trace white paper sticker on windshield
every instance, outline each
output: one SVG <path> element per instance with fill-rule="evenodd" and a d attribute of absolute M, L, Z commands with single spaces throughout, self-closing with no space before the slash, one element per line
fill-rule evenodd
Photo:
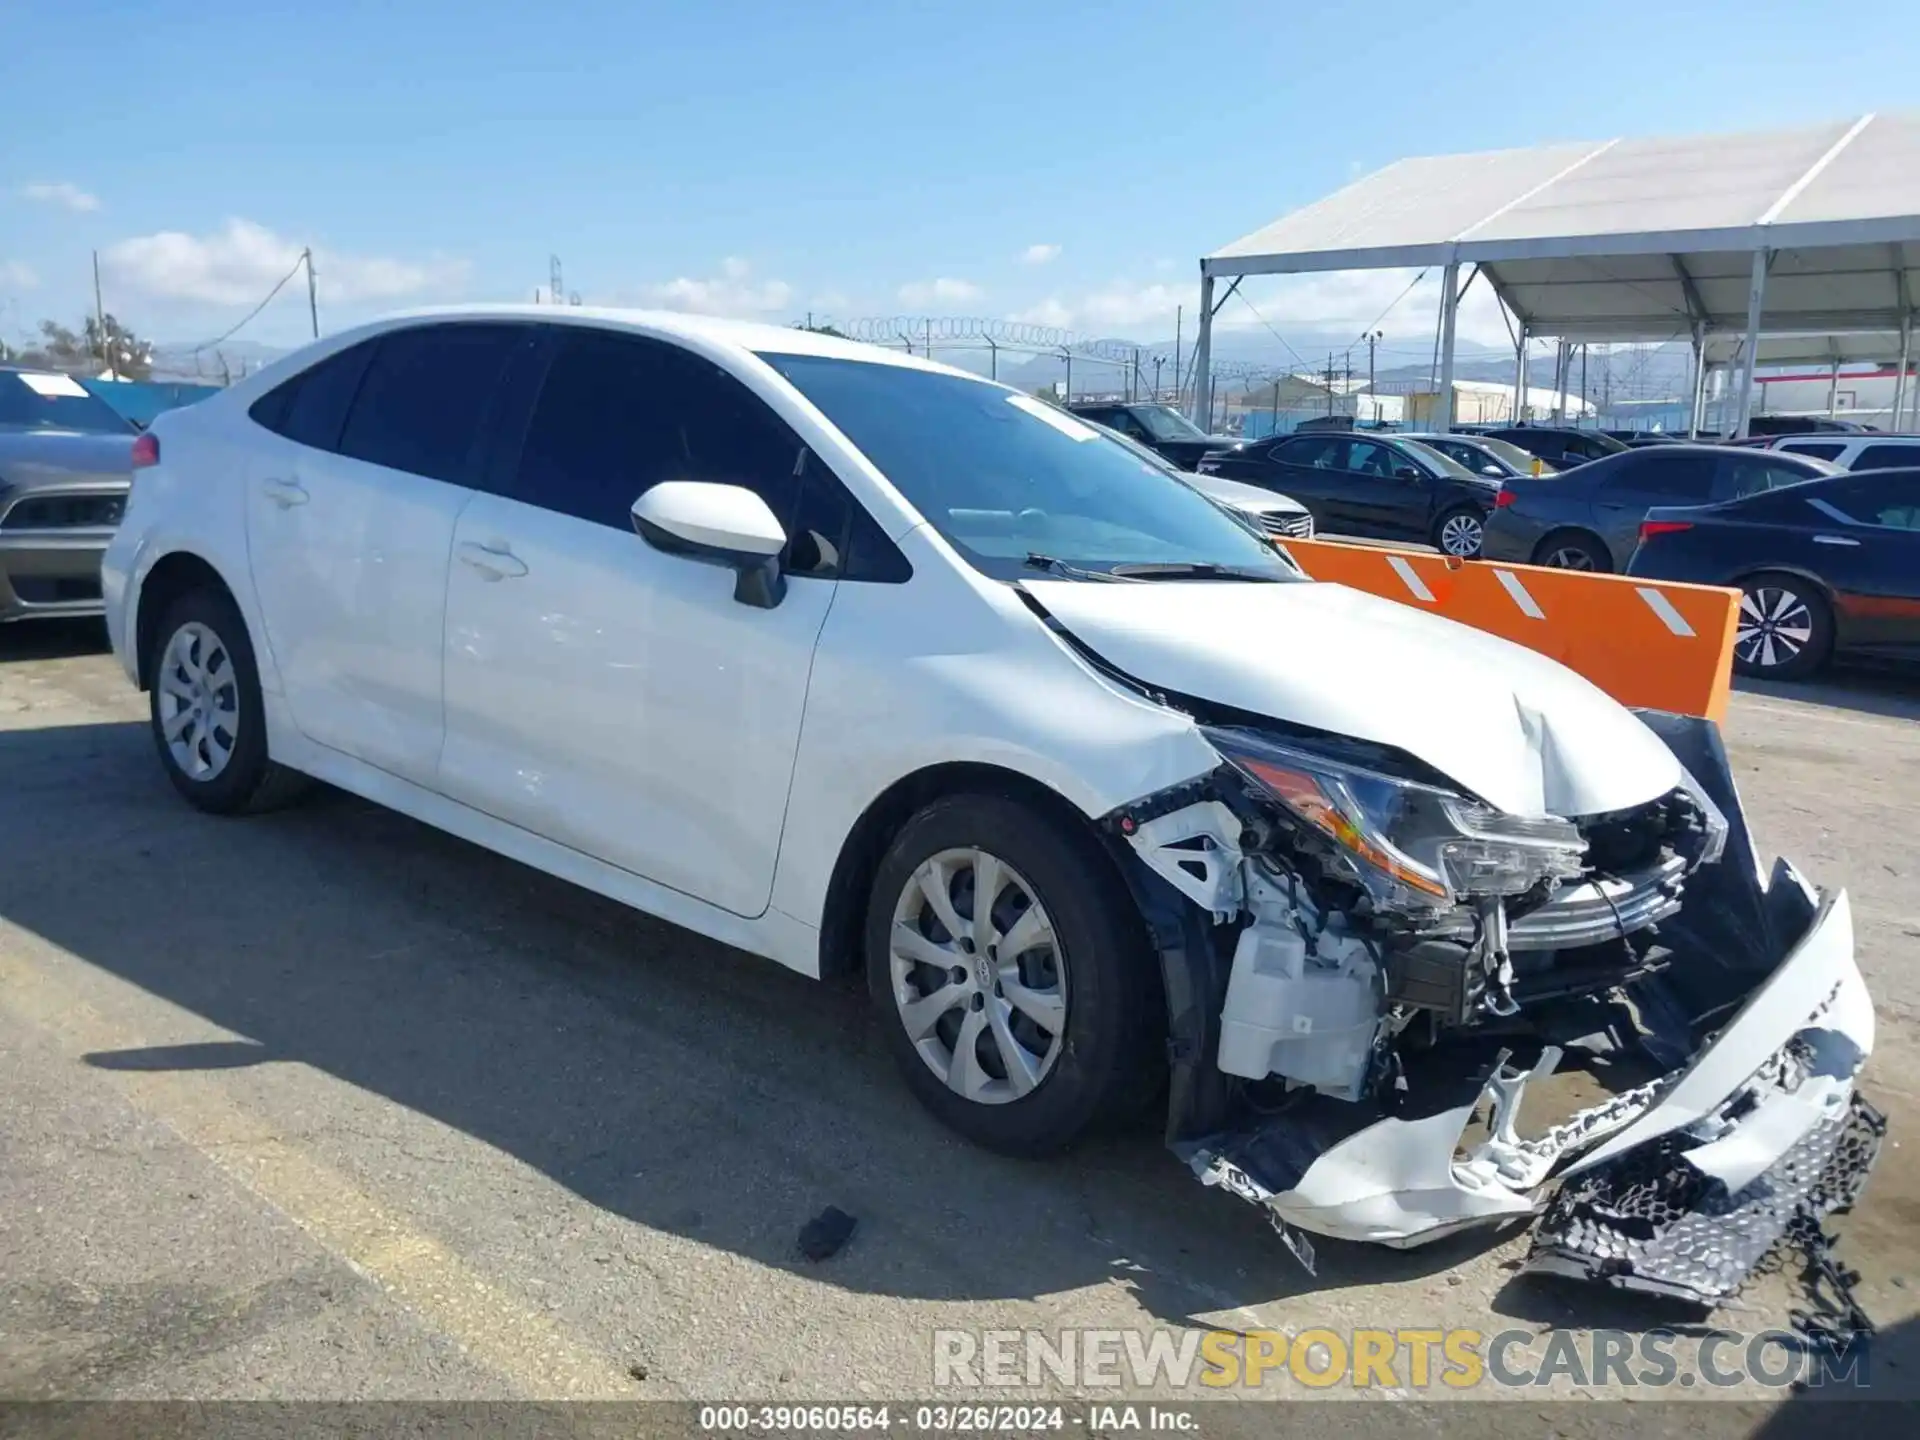
<path fill-rule="evenodd" d="M 1098 432 L 1058 408 L 1031 396 L 1015 393 L 1006 396 L 1007 402 L 1041 420 L 1077 442 L 1098 439 Z"/>
<path fill-rule="evenodd" d="M 85 397 L 88 392 L 70 376 L 58 373 L 18 372 L 21 380 L 30 388 L 40 395 L 48 397 Z"/>

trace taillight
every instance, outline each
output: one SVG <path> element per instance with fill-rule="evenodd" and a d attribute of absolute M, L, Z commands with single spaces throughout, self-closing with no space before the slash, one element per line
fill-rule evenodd
<path fill-rule="evenodd" d="M 132 466 L 135 470 L 158 465 L 160 457 L 160 449 L 157 437 L 150 433 L 142 433 L 134 440 L 131 453 L 132 459 Z"/>
<path fill-rule="evenodd" d="M 1643 542 L 1655 535 L 1683 532 L 1693 528 L 1693 522 L 1658 520 L 1648 520 L 1642 522 L 1639 528 L 1638 539 Z"/>
<path fill-rule="evenodd" d="M 1515 494 L 1504 487 L 1498 491 L 1494 501 L 1495 508 L 1502 508 L 1510 506 L 1515 502 Z"/>

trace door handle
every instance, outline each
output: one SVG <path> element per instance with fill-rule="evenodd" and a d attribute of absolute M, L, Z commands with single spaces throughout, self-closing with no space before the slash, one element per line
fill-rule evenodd
<path fill-rule="evenodd" d="M 528 566 L 506 548 L 490 548 L 474 542 L 462 542 L 457 549 L 458 558 L 489 580 L 523 577 L 528 573 Z"/>
<path fill-rule="evenodd" d="M 1860 543 L 1857 539 L 1843 536 L 1823 534 L 1816 534 L 1813 538 L 1813 543 L 1836 546 L 1851 547 L 1857 547 Z"/>
<path fill-rule="evenodd" d="M 283 509 L 306 503 L 310 497 L 307 491 L 296 479 L 272 478 L 264 481 L 262 487 L 267 497 Z"/>

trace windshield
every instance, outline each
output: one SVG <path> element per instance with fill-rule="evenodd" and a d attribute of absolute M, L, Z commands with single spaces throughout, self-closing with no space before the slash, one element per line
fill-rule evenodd
<path fill-rule="evenodd" d="M 821 411 L 968 562 L 985 573 L 1006 580 L 1035 576 L 1044 559 L 1097 573 L 1138 565 L 1221 567 L 1256 572 L 1262 579 L 1299 579 L 1273 548 L 1206 498 L 1086 423 L 1036 398 L 987 381 L 862 360 L 768 353 L 761 356 Z"/>
<path fill-rule="evenodd" d="M 1207 434 L 1169 405 L 1136 405 L 1130 411 L 1156 441 L 1207 440 Z"/>
<path fill-rule="evenodd" d="M 55 372 L 0 371 L 0 429 L 57 430 L 96 433 L 129 434 L 134 428 L 105 402 L 100 400 L 67 375 Z"/>
<path fill-rule="evenodd" d="M 1413 440 L 1402 439 L 1392 442 L 1395 447 L 1403 450 L 1441 474 L 1451 478 L 1476 480 L 1484 478 L 1447 455 L 1432 447 Z"/>
<path fill-rule="evenodd" d="M 1487 451 L 1518 475 L 1531 475 L 1535 461 L 1539 462 L 1542 474 L 1557 473 L 1559 467 L 1543 457 L 1538 457 L 1519 446 L 1491 436 L 1480 436 L 1475 439 L 1476 446 Z"/>

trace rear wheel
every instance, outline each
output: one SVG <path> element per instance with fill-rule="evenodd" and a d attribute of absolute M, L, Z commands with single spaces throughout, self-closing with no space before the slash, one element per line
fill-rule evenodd
<path fill-rule="evenodd" d="M 1760 678 L 1797 679 L 1813 674 L 1825 662 L 1832 647 L 1833 625 L 1830 607 L 1813 586 L 1796 576 L 1769 572 L 1744 580 L 1734 647 L 1734 668 L 1741 674 Z"/>
<path fill-rule="evenodd" d="M 1484 537 L 1484 514 L 1472 506 L 1461 506 L 1446 512 L 1436 521 L 1431 537 L 1432 542 L 1442 553 L 1459 558 L 1475 558 L 1480 554 Z"/>
<path fill-rule="evenodd" d="M 312 783 L 304 776 L 274 764 L 267 756 L 264 710 L 256 664 L 244 620 L 228 595 L 205 588 L 179 596 L 168 607 L 156 631 L 147 671 L 150 678 L 150 724 L 160 759 L 177 791 L 197 808 L 221 815 L 270 809 L 295 797 Z"/>
<path fill-rule="evenodd" d="M 968 794 L 936 800 L 906 824 L 879 865 L 869 903 L 865 940 L 869 983 L 894 1059 L 917 1098 L 953 1129 L 987 1148 L 1027 1157 L 1061 1150 L 1102 1122 L 1122 1118 L 1151 1092 L 1155 1060 L 1152 1043 L 1162 1011 L 1143 931 L 1112 865 L 1094 838 L 1036 807 L 1005 797 Z"/>
<path fill-rule="evenodd" d="M 1537 546 L 1533 556 L 1533 564 L 1549 567 L 1592 572 L 1612 572 L 1613 565 L 1603 546 L 1594 538 L 1574 532 L 1562 532 L 1549 536 Z"/>

